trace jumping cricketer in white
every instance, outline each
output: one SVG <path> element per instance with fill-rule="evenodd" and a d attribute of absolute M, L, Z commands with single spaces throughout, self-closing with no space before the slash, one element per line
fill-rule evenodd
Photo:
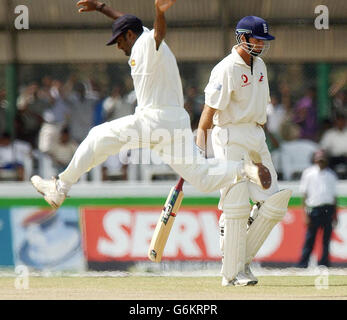
<path fill-rule="evenodd" d="M 163 160 L 187 181 L 203 192 L 210 192 L 230 185 L 231 181 L 250 180 L 265 188 L 270 175 L 269 171 L 263 164 L 256 162 L 252 154 L 246 153 L 243 161 L 230 161 L 214 159 L 207 160 L 202 157 L 196 147 L 190 125 L 190 117 L 183 107 L 183 91 L 176 59 L 164 40 L 166 32 L 166 24 L 164 12 L 174 4 L 175 0 L 155 0 L 155 6 L 156 14 L 153 31 L 144 28 L 140 19 L 132 15 L 121 13 L 95 0 L 82 0 L 77 3 L 80 12 L 98 11 L 113 19 L 112 32 L 112 37 L 107 45 L 115 44 L 130 57 L 129 62 L 138 104 L 134 115 L 128 116 L 94 127 L 80 145 L 67 168 L 59 174 L 58 179 L 45 180 L 38 176 L 32 176 L 31 181 L 35 187 L 52 207 L 57 208 L 63 203 L 70 188 L 86 172 L 103 162 L 111 155 L 119 153 L 124 146 L 128 149 L 143 147 L 148 147 L 157 151 Z M 185 153 L 175 152 L 174 146 L 176 140 L 184 136 L 181 143 Z"/>
<path fill-rule="evenodd" d="M 218 208 L 224 212 L 220 218 L 221 237 L 220 243 L 223 256 L 222 277 L 222 286 L 230 286 L 255 285 L 258 281 L 251 271 L 249 265 L 274 226 L 282 219 L 286 211 L 291 194 L 290 190 L 278 191 L 277 176 L 265 139 L 265 135 L 262 127 L 266 122 L 266 108 L 270 100 L 266 66 L 260 56 L 269 46 L 269 41 L 275 38 L 269 34 L 268 23 L 260 17 L 248 16 L 240 20 L 236 28 L 237 45 L 233 48 L 231 53 L 215 66 L 211 73 L 209 82 L 205 89 L 205 106 L 199 122 L 197 145 L 204 150 L 206 144 L 207 130 L 214 126 L 212 133 L 212 141 L 214 156 L 221 159 L 239 161 L 245 152 L 255 150 L 261 158 L 260 160 L 269 170 L 271 174 L 271 184 L 267 191 L 250 181 L 243 181 L 232 183 L 221 189 L 221 197 Z M 258 204 L 252 212 L 256 212 L 260 205 L 257 217 L 247 230 L 247 223 L 249 219 L 251 210 L 249 199 Z"/>

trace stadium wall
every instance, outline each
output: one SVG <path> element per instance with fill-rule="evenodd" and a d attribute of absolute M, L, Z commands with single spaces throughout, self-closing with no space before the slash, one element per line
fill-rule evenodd
<path fill-rule="evenodd" d="M 10 268 L 22 264 L 41 270 L 105 270 L 124 269 L 137 262 L 146 262 L 148 245 L 155 225 L 172 183 L 143 184 L 139 183 L 82 183 L 75 186 L 71 192 L 71 196 L 57 212 L 52 211 L 29 184 L 3 183 L 0 187 L 0 267 Z M 218 220 L 220 213 L 217 209 L 218 199 L 218 192 L 204 195 L 193 189 L 189 184 L 184 187 L 185 196 L 166 247 L 164 261 L 195 261 L 216 262 L 220 261 Z M 283 221 L 276 226 L 256 257 L 256 261 L 263 264 L 294 265 L 299 259 L 305 235 L 304 217 L 301 204 L 302 198 L 296 182 L 282 184 L 281 188 L 291 188 L 294 192 L 290 202 L 288 211 Z M 337 266 L 347 264 L 347 183 L 342 181 L 338 186 L 339 198 L 339 222 L 334 231 L 331 243 L 331 262 Z M 321 242 L 317 240 L 313 258 L 318 260 L 321 250 Z"/>

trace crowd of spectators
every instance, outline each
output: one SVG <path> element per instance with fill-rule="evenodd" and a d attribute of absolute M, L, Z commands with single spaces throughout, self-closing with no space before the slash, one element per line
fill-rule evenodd
<path fill-rule="evenodd" d="M 92 127 L 101 123 L 133 113 L 135 108 L 135 104 L 132 97 L 133 93 L 125 94 L 123 88 L 115 86 L 108 97 L 93 80 L 79 81 L 72 75 L 65 83 L 47 76 L 39 82 L 32 82 L 20 89 L 17 101 L 14 123 L 14 134 L 12 138 L 6 130 L 6 90 L 0 90 L 0 180 L 26 180 L 36 171 L 49 167 L 48 173 L 55 175 L 63 170 L 68 164 L 78 146 L 86 136 Z M 26 153 L 18 152 L 14 145 L 25 146 Z M 31 160 L 25 166 L 24 162 L 27 158 Z"/>
<path fill-rule="evenodd" d="M 71 159 L 76 149 L 92 127 L 106 121 L 110 121 L 133 113 L 136 105 L 136 98 L 134 92 L 126 92 L 122 86 L 116 85 L 107 92 L 101 89 L 96 82 L 89 79 L 83 82 L 72 76 L 65 82 L 46 76 L 39 82 L 33 82 L 21 87 L 17 101 L 17 110 L 14 123 L 14 136 L 10 136 L 6 130 L 6 91 L 0 88 L 0 179 L 5 180 L 12 179 L 8 172 L 12 171 L 14 180 L 27 180 L 30 176 L 49 164 L 50 172 L 54 175 L 63 170 Z M 309 87 L 299 99 L 292 99 L 289 87 L 284 84 L 279 87 L 278 93 L 272 95 L 267 111 L 268 119 L 265 129 L 268 144 L 280 179 L 298 179 L 314 150 L 324 149 L 329 157 L 329 165 L 341 179 L 347 179 L 347 90 L 339 90 L 331 99 L 331 116 L 327 119 L 318 119 L 318 111 L 315 87 Z M 185 88 L 185 107 L 191 118 L 192 129 L 196 130 L 204 103 L 204 95 L 194 86 Z M 101 167 L 101 180 L 112 180 L 110 172 L 117 170 L 119 179 L 128 179 L 128 167 L 124 158 L 129 157 L 129 153 L 118 157 L 112 157 Z M 287 169 L 296 161 L 289 161 L 291 155 L 288 150 L 294 150 L 295 155 L 301 162 L 301 167 Z M 297 152 L 301 148 L 307 151 L 306 160 L 302 160 L 304 152 Z"/>
<path fill-rule="evenodd" d="M 284 85 L 280 89 L 279 95 L 273 95 L 267 111 L 268 118 L 266 128 L 267 139 L 275 164 L 280 174 L 285 173 L 292 164 L 293 166 L 296 158 L 302 160 L 303 167 L 298 166 L 297 173 L 294 167 L 292 172 L 288 175 L 284 174 L 284 179 L 299 179 L 304 167 L 310 165 L 314 151 L 321 149 L 325 151 L 328 157 L 329 167 L 335 171 L 339 178 L 347 180 L 347 90 L 341 90 L 335 95 L 332 98 L 330 117 L 319 121 L 316 91 L 314 87 L 308 88 L 302 97 L 296 101 L 292 101 L 288 87 Z M 292 162 L 283 160 L 283 158 L 293 158 Z M 290 154 L 285 151 L 292 152 Z"/>

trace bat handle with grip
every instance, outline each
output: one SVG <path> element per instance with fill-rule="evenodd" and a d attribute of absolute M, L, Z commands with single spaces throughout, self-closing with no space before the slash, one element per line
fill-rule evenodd
<path fill-rule="evenodd" d="M 181 191 L 183 186 L 183 184 L 185 180 L 182 178 L 180 178 L 175 188 L 177 190 Z"/>

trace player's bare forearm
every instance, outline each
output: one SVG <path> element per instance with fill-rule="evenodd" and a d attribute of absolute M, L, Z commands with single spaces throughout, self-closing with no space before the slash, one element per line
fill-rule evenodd
<path fill-rule="evenodd" d="M 160 11 L 156 6 L 156 16 L 154 24 L 154 36 L 156 43 L 156 49 L 158 50 L 163 39 L 165 38 L 167 26 L 166 25 L 166 21 L 164 12 Z"/>
<path fill-rule="evenodd" d="M 124 13 L 118 11 L 106 5 L 102 2 L 95 0 L 81 0 L 77 2 L 77 7 L 81 7 L 79 10 L 80 13 L 86 12 L 97 11 L 101 13 L 114 20 L 124 15 Z"/>
<path fill-rule="evenodd" d="M 196 141 L 196 145 L 203 150 L 207 149 L 206 148 L 207 140 L 207 133 L 208 129 L 211 129 L 213 124 L 213 117 L 216 111 L 216 109 L 214 109 L 205 104 L 203 111 L 201 115 L 198 127 L 198 129 Z"/>
<path fill-rule="evenodd" d="M 124 13 L 122 13 L 110 7 L 106 6 L 104 6 L 100 12 L 107 16 L 108 17 L 114 20 L 115 20 L 120 17 L 124 15 Z"/>
<path fill-rule="evenodd" d="M 165 16 L 165 11 L 169 9 L 176 1 L 177 0 L 155 0 L 155 5 L 156 15 L 154 23 L 154 36 L 156 43 L 156 49 L 158 50 L 162 41 L 165 38 L 167 27 Z"/>

